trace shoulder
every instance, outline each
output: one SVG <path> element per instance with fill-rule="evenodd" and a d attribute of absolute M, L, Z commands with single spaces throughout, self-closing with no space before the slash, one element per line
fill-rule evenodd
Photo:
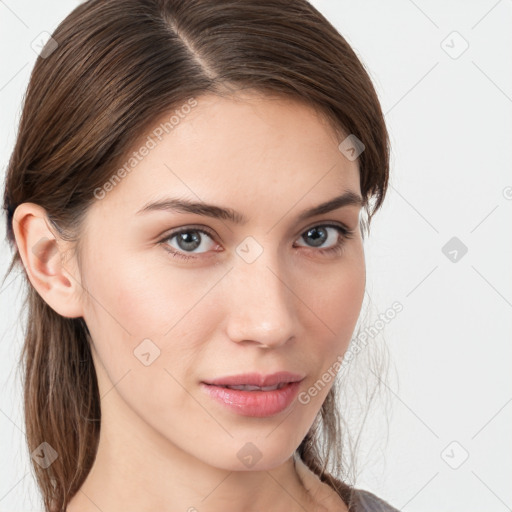
<path fill-rule="evenodd" d="M 297 472 L 308 493 L 313 497 L 318 506 L 315 511 L 327 512 L 401 512 L 388 503 L 371 492 L 346 485 L 346 491 L 343 498 L 329 485 L 321 481 L 315 473 L 296 455 L 294 459 Z"/>
<path fill-rule="evenodd" d="M 401 512 L 382 499 L 370 492 L 362 489 L 352 488 L 351 491 L 351 502 L 349 508 L 350 512 Z"/>

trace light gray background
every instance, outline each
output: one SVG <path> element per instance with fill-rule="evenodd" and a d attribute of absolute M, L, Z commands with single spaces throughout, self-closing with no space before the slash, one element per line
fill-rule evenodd
<path fill-rule="evenodd" d="M 512 234 L 511 225 L 512 195 L 511 153 L 512 131 L 512 0 L 451 1 L 312 0 L 314 5 L 338 28 L 366 65 L 378 91 L 391 135 L 392 149 L 392 176 L 389 195 L 382 211 L 373 220 L 370 239 L 365 242 L 369 290 L 377 311 L 384 312 L 398 299 L 405 309 L 385 327 L 385 336 L 399 383 L 388 386 L 394 414 L 389 418 L 389 440 L 381 435 L 379 418 L 371 419 L 363 447 L 365 466 L 357 483 L 407 512 L 429 512 L 433 510 L 502 512 L 512 508 L 512 387 L 510 378 L 512 366 Z M 0 512 L 42 510 L 28 463 L 30 458 L 24 445 L 21 393 L 15 366 L 21 347 L 20 309 L 23 289 L 13 274 L 0 291 Z M 0 0 L 0 167 L 3 176 L 14 141 L 23 95 L 36 57 L 30 43 L 43 31 L 51 32 L 79 2 L 55 1 Z M 453 263 L 441 250 L 453 236 L 469 248 L 466 254 Z M 0 269 L 3 277 L 10 256 L 1 222 Z"/>

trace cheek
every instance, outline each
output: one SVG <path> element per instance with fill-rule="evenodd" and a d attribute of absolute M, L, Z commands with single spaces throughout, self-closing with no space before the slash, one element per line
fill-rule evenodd
<path fill-rule="evenodd" d="M 327 306 L 327 310 L 335 326 L 340 328 L 342 332 L 349 332 L 351 336 L 357 322 L 361 309 L 364 296 L 365 284 L 364 273 L 359 270 L 353 270 L 350 274 L 346 275 L 341 279 L 336 289 L 332 291 L 331 300 Z"/>
<path fill-rule="evenodd" d="M 313 286 L 309 288 L 309 294 L 304 287 L 301 297 L 307 297 L 306 303 L 314 314 L 309 316 L 312 320 L 308 327 L 311 334 L 310 338 L 315 340 L 314 347 L 310 347 L 311 359 L 316 360 L 318 376 L 324 373 L 343 357 L 348 347 L 356 326 L 360 314 L 365 292 L 366 278 L 366 271 L 362 247 L 356 249 L 344 260 L 340 264 L 336 271 L 322 274 Z M 326 395 L 328 390 L 324 390 Z"/>
<path fill-rule="evenodd" d="M 219 277 L 212 272 L 204 274 L 175 266 L 155 258 L 150 261 L 149 257 L 134 256 L 120 260 L 104 260 L 103 265 L 94 267 L 86 276 L 87 284 L 92 300 L 85 319 L 95 342 L 95 347 L 112 379 L 120 378 L 129 367 L 139 365 L 138 355 L 150 353 L 150 359 L 155 358 L 155 366 L 172 369 L 177 366 L 176 360 L 185 366 L 202 350 L 201 341 L 207 339 L 208 332 L 217 320 L 218 310 L 211 303 L 213 294 L 208 293 Z"/>
<path fill-rule="evenodd" d="M 91 298 L 91 304 L 84 318 L 90 330 L 99 364 L 98 379 L 104 383 L 104 394 L 114 385 L 127 404 L 143 418 L 159 417 L 168 413 L 167 421 L 173 416 L 172 411 L 182 411 L 191 405 L 180 384 L 184 381 L 184 376 L 194 369 L 203 348 L 202 342 L 207 338 L 208 329 L 215 320 L 212 316 L 216 310 L 209 302 L 209 298 L 201 300 L 214 281 L 213 276 L 200 286 L 193 274 L 181 268 L 158 268 L 146 259 L 133 257 L 113 264 L 105 260 L 102 267 L 96 267 L 86 275 L 86 279 Z"/>
<path fill-rule="evenodd" d="M 186 269 L 175 267 L 152 255 L 139 254 L 128 258 L 111 261 L 106 260 L 102 265 L 95 268 L 87 278 L 91 294 L 101 298 L 101 304 L 97 303 L 92 305 L 102 316 L 109 315 L 115 318 L 119 328 L 134 336 L 147 336 L 151 334 L 161 336 L 179 322 L 181 318 L 191 310 L 198 299 L 199 288 L 205 288 L 197 285 L 202 280 Z"/>
<path fill-rule="evenodd" d="M 355 329 L 364 297 L 366 278 L 364 259 L 356 258 L 349 263 L 340 266 L 338 272 L 330 274 L 323 283 L 319 282 L 308 296 L 315 306 L 311 308 L 317 317 L 309 327 L 310 339 L 314 339 L 314 345 L 310 344 L 308 348 L 309 354 L 308 359 L 313 363 L 313 370 L 298 398 L 298 402 L 303 406 L 311 422 L 324 401 L 334 382 Z"/>
<path fill-rule="evenodd" d="M 347 258 L 341 261 L 332 271 L 320 273 L 307 282 L 314 283 L 308 287 L 304 286 L 302 296 L 307 298 L 306 302 L 318 317 L 325 322 L 327 331 L 332 335 L 354 329 L 360 312 L 364 296 L 366 280 L 366 270 L 362 250 L 356 247 Z"/>

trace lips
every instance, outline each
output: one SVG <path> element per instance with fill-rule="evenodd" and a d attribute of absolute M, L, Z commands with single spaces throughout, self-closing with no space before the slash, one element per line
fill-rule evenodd
<path fill-rule="evenodd" d="M 276 415 L 288 410 L 292 405 L 297 395 L 299 388 L 304 377 L 286 372 L 281 372 L 271 375 L 263 376 L 258 374 L 238 375 L 213 380 L 209 383 L 201 382 L 201 390 L 216 402 L 234 412 L 243 416 L 250 416 L 262 418 Z M 263 385 L 244 384 L 248 381 L 262 384 Z M 274 383 L 269 386 L 264 386 L 270 382 Z"/>
<path fill-rule="evenodd" d="M 272 416 L 281 413 L 286 410 L 292 405 L 304 376 L 288 372 L 278 372 L 270 375 L 248 374 L 224 377 L 201 383 L 201 388 L 208 396 L 234 412 L 243 416 L 262 417 Z"/>
<path fill-rule="evenodd" d="M 242 391 L 271 391 L 275 390 L 280 389 L 286 385 L 286 384 L 287 383 L 283 382 L 272 386 L 264 386 L 264 387 L 248 385 L 240 385 L 234 386 L 235 385 L 230 385 L 222 386 L 228 389 L 230 389 Z"/>
<path fill-rule="evenodd" d="M 254 373 L 231 376 L 218 378 L 203 382 L 206 384 L 231 388 L 243 386 L 254 389 L 246 389 L 249 390 L 260 390 L 267 391 L 263 388 L 269 388 L 268 390 L 278 389 L 277 385 L 281 387 L 285 384 L 302 381 L 305 376 L 285 371 L 281 371 L 273 374 L 265 375 Z"/>

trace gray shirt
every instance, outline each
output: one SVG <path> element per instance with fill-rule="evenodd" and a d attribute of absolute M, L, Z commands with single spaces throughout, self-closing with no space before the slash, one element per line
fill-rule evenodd
<path fill-rule="evenodd" d="M 371 492 L 355 487 L 346 486 L 342 496 L 340 496 L 329 486 L 325 483 L 321 483 L 317 476 L 311 470 L 302 460 L 296 452 L 294 455 L 294 463 L 297 471 L 301 479 L 307 490 L 319 498 L 325 508 L 333 511 L 340 507 L 339 503 L 340 499 L 345 503 L 350 512 L 401 512 L 388 503 Z M 322 490 L 326 492 L 321 495 L 319 494 Z"/>
<path fill-rule="evenodd" d="M 361 489 L 352 489 L 352 503 L 349 508 L 350 512 L 401 512 L 388 503 L 371 492 Z"/>

